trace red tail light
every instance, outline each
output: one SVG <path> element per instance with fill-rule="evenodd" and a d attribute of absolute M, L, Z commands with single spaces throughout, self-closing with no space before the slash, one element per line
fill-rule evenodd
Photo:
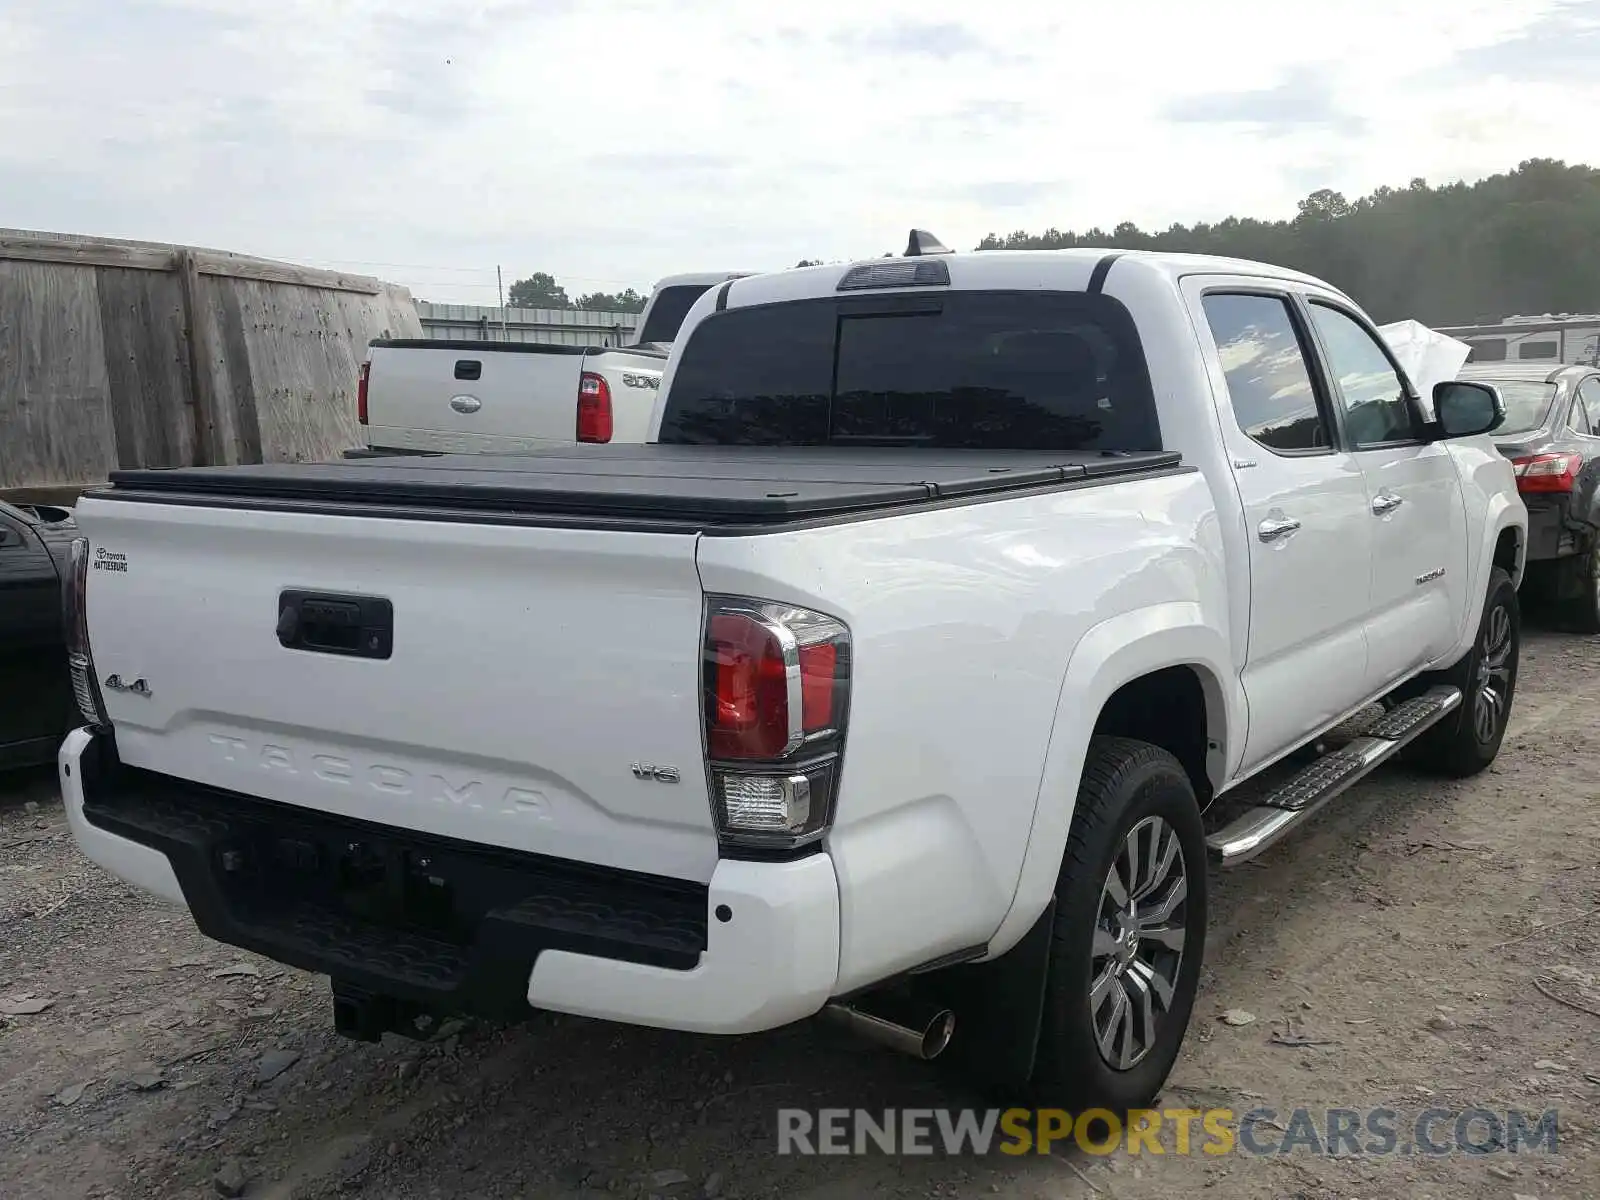
<path fill-rule="evenodd" d="M 808 736 L 832 727 L 835 702 L 838 658 L 838 646 L 830 642 L 800 647 L 798 653 L 801 676 L 803 730 Z"/>
<path fill-rule="evenodd" d="M 589 443 L 609 443 L 613 433 L 613 420 L 610 390 L 606 380 L 598 374 L 585 372 L 581 375 L 577 409 L 577 441 Z"/>
<path fill-rule="evenodd" d="M 707 639 L 707 657 L 713 665 L 714 681 L 707 727 L 707 746 L 712 758 L 761 759 L 777 758 L 790 751 L 789 682 L 782 642 L 776 628 L 744 613 L 722 613 L 710 616 Z"/>
<path fill-rule="evenodd" d="M 368 393 L 370 369 L 371 364 L 369 360 L 363 362 L 360 366 L 357 397 L 357 409 L 358 423 L 364 426 L 368 424 Z"/>
<path fill-rule="evenodd" d="M 73 539 L 70 547 L 69 566 L 62 584 L 64 640 L 68 656 L 69 675 L 75 702 L 85 722 L 92 726 L 103 726 L 109 723 L 98 683 L 90 649 L 87 624 L 86 589 L 91 556 L 89 540 L 81 537 Z"/>
<path fill-rule="evenodd" d="M 70 542 L 68 568 L 62 581 L 62 611 L 64 642 L 69 654 L 88 654 L 88 642 L 86 600 L 86 587 L 90 558 L 90 545 L 87 538 L 77 537 Z"/>
<path fill-rule="evenodd" d="M 1571 493 L 1583 461 L 1581 455 L 1556 453 L 1536 455 L 1513 459 L 1512 464 L 1519 492 L 1532 494 Z"/>
<path fill-rule="evenodd" d="M 846 720 L 850 658 L 848 629 L 834 618 L 795 607 L 732 597 L 716 597 L 708 610 L 704 648 L 706 741 L 715 814 L 724 841 L 791 846 L 822 836 L 831 820 L 833 791 Z"/>

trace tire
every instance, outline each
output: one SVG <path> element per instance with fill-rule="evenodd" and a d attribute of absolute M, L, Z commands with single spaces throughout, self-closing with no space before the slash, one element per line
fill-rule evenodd
<path fill-rule="evenodd" d="M 1573 558 L 1565 569 L 1572 572 L 1572 591 L 1576 594 L 1563 606 L 1566 622 L 1574 631 L 1586 634 L 1600 633 L 1600 541 Z"/>
<path fill-rule="evenodd" d="M 1189 776 L 1171 754 L 1146 742 L 1099 736 L 1090 745 L 1059 880 L 1033 1086 L 1039 1103 L 1078 1112 L 1100 1107 L 1118 1114 L 1146 1105 L 1159 1094 L 1181 1047 L 1197 992 L 1206 929 L 1207 861 L 1199 809 Z M 1117 896 L 1118 887 L 1128 893 L 1135 919 L 1131 927 Z M 1148 893 L 1141 925 L 1138 891 L 1156 876 L 1159 882 Z M 1150 871 L 1151 856 L 1168 864 L 1165 876 Z M 1129 846 L 1136 850 L 1137 866 L 1129 859 Z"/>
<path fill-rule="evenodd" d="M 1471 649 L 1455 666 L 1428 682 L 1447 683 L 1460 689 L 1464 699 L 1456 712 L 1419 737 L 1406 756 L 1419 767 L 1447 777 L 1464 778 L 1480 773 L 1494 761 L 1502 743 L 1512 707 L 1520 655 L 1520 611 L 1518 595 L 1506 570 L 1495 566 L 1491 574 L 1478 632 Z"/>

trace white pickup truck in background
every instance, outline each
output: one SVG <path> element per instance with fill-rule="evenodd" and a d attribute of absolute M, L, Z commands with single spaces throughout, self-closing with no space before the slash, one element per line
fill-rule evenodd
<path fill-rule="evenodd" d="M 580 446 L 513 457 L 456 456 L 123 472 L 79 502 L 69 582 L 68 648 L 83 721 L 60 752 L 61 791 L 78 845 L 117 876 L 185 906 L 208 936 L 332 978 L 336 1028 L 365 1039 L 453 1010 L 515 1019 L 535 1008 L 680 1030 L 748 1034 L 826 1012 L 863 1033 L 1068 1108 L 1140 1106 L 1158 1093 L 1179 1051 L 1200 984 L 1209 875 L 1259 854 L 1377 766 L 1401 754 L 1447 777 L 1481 772 L 1498 755 L 1515 692 L 1527 516 L 1509 464 L 1486 436 L 1505 416 L 1492 385 L 1441 381 L 1429 409 L 1356 303 L 1319 279 L 1257 263 L 1134 252 L 935 253 L 916 235 L 906 257 L 740 278 L 697 300 L 673 349 L 644 445 Z"/>
<path fill-rule="evenodd" d="M 741 274 L 720 272 L 671 276 L 658 281 L 640 318 L 633 344 L 618 348 L 478 340 L 374 339 L 360 371 L 357 414 L 366 445 L 347 457 L 409 453 L 521 453 L 552 445 L 644 441 L 667 354 L 686 313 L 706 290 Z"/>
<path fill-rule="evenodd" d="M 529 343 L 415 339 L 376 339 L 371 342 L 358 385 L 358 417 L 369 453 L 521 453 L 558 444 L 644 441 L 667 352 L 644 346 L 616 349 Z"/>

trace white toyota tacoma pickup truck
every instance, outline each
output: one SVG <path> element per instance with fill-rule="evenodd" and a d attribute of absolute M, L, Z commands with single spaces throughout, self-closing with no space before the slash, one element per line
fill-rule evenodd
<path fill-rule="evenodd" d="M 345 457 L 389 456 L 406 453 L 520 453 L 556 445 L 646 441 L 661 375 L 672 343 L 687 312 L 705 291 L 740 274 L 721 272 L 671 276 L 658 281 L 640 318 L 635 342 L 624 347 L 578 346 L 484 340 L 424 339 L 373 339 L 359 371 L 356 414 L 364 444 Z"/>
<path fill-rule="evenodd" d="M 906 257 L 740 278 L 701 297 L 669 359 L 647 445 L 582 447 L 513 458 L 452 457 L 123 472 L 82 499 L 68 612 L 76 691 L 86 724 L 63 743 L 60 780 L 77 843 L 110 872 L 186 907 L 206 935 L 331 977 L 336 1027 L 364 1039 L 452 1010 L 512 1019 L 535 1008 L 686 1031 L 746 1034 L 826 1012 L 878 1039 L 1066 1106 L 1135 1106 L 1156 1095 L 1180 1047 L 1201 974 L 1208 872 L 1248 859 L 1398 752 L 1450 776 L 1481 771 L 1499 752 L 1516 684 L 1526 517 L 1508 464 L 1487 438 L 1505 411 L 1491 385 L 1454 381 L 1433 389 L 1431 416 L 1352 299 L 1316 279 L 1247 261 L 1083 251 L 951 254 L 915 235 Z"/>

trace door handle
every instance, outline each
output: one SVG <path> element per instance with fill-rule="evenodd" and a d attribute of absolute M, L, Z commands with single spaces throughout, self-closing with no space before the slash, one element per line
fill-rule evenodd
<path fill-rule="evenodd" d="M 1261 541 L 1269 543 L 1291 534 L 1300 528 L 1301 524 L 1298 520 L 1291 518 L 1270 518 L 1262 521 L 1258 527 L 1258 535 Z"/>
<path fill-rule="evenodd" d="M 1381 493 L 1372 500 L 1371 507 L 1374 514 L 1379 515 L 1385 515 L 1393 511 L 1405 501 L 1403 497 L 1393 493 Z"/>

